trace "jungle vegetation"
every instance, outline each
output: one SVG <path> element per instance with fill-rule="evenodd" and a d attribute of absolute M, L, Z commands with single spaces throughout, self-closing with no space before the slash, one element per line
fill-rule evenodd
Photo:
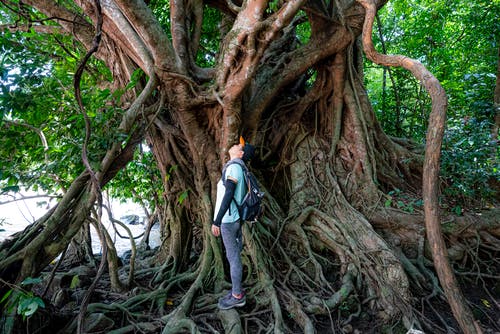
<path fill-rule="evenodd" d="M 0 6 L 0 113 L 0 186 L 2 195 L 18 196 L 28 189 L 56 197 L 57 205 L 28 227 L 0 243 L 1 333 L 406 333 L 416 329 L 429 333 L 498 333 L 500 248 L 498 130 L 500 119 L 499 24 L 500 0 L 425 0 L 290 0 L 286 1 L 118 0 L 92 1 L 2 0 Z M 248 303 L 243 309 L 218 311 L 217 300 L 229 287 L 223 245 L 210 231 L 216 187 L 229 148 L 241 136 L 258 148 L 251 165 L 265 192 L 265 215 L 258 223 L 244 226 L 244 283 Z M 131 240 L 131 257 L 119 259 L 110 232 L 102 228 L 103 215 L 123 226 L 106 203 L 109 197 L 140 202 L 151 224 L 159 224 L 162 245 L 150 250 L 147 233 L 142 240 Z M 102 253 L 93 255 L 89 238 L 90 225 L 99 231 Z"/>

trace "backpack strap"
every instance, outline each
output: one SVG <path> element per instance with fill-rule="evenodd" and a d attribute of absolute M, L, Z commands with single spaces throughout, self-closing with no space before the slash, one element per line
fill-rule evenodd
<path fill-rule="evenodd" d="M 249 189 L 248 179 L 247 181 L 246 173 L 248 173 L 248 169 L 244 163 L 243 161 L 235 160 L 230 160 L 223 166 L 222 175 L 222 181 L 225 186 L 226 181 L 226 177 L 225 176 L 226 170 L 230 165 L 235 164 L 239 165 L 242 169 L 243 174 L 244 182 L 247 183 L 247 188 Z M 232 200 L 235 204 L 237 208 L 240 215 L 240 220 L 241 218 L 241 208 L 238 204 L 233 196 Z M 229 208 L 229 213 L 231 216 L 231 205 Z"/>
<path fill-rule="evenodd" d="M 246 173 L 248 172 L 248 168 L 246 166 L 243 161 L 233 160 L 229 160 L 224 166 L 222 172 L 222 180 L 225 185 L 226 179 L 225 175 L 226 171 L 226 170 L 230 165 L 235 164 L 239 165 L 242 169 L 244 178 L 244 181 L 246 181 Z"/>
<path fill-rule="evenodd" d="M 229 161 L 223 166 L 222 174 L 223 172 L 223 176 L 224 176 L 227 168 L 231 165 L 235 164 L 239 165 L 242 169 L 244 171 L 248 171 L 248 169 L 243 161 L 242 161 L 238 159 L 234 159 Z"/>

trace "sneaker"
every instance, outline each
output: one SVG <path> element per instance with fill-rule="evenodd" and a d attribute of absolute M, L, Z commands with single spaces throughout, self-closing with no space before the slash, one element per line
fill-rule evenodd
<path fill-rule="evenodd" d="M 218 307 L 222 310 L 227 310 L 236 307 L 241 307 L 245 305 L 246 303 L 246 299 L 244 294 L 241 298 L 237 298 L 233 296 L 231 292 L 229 294 L 219 299 Z"/>
<path fill-rule="evenodd" d="M 218 300 L 219 304 L 223 302 L 224 300 L 226 301 L 230 299 L 232 295 L 231 289 L 228 293 L 225 294 L 227 295 L 225 295 Z"/>

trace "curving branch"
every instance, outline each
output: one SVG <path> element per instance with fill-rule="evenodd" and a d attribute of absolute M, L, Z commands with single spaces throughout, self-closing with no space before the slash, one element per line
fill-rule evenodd
<path fill-rule="evenodd" d="M 199 48 L 202 33 L 203 19 L 203 0 L 191 0 L 189 6 L 192 12 L 191 15 L 191 20 L 193 21 L 192 26 L 191 41 L 190 50 L 192 57 L 191 61 L 193 62 Z"/>
<path fill-rule="evenodd" d="M 82 160 L 87 172 L 89 173 L 93 191 L 99 203 L 99 225 L 102 207 L 102 195 L 100 186 L 95 173 L 90 165 L 87 155 L 87 150 L 91 132 L 90 120 L 85 110 L 81 95 L 80 84 L 81 78 L 87 62 L 90 58 L 98 49 L 102 35 L 102 26 L 103 20 L 100 1 L 98 0 L 94 0 L 95 11 L 97 15 L 96 22 L 96 32 L 92 46 L 85 55 L 78 67 L 74 76 L 74 82 L 75 96 L 81 111 L 84 117 L 85 125 L 85 136 L 82 151 Z M 106 261 L 106 256 L 108 251 L 106 243 L 102 243 L 103 249 L 101 262 L 95 278 L 87 292 L 85 294 L 80 309 L 78 320 L 77 333 L 83 333 L 83 328 L 82 326 L 86 310 L 92 294 L 103 272 Z M 103 231 L 98 227 L 100 238 L 103 239 L 102 235 Z"/>
<path fill-rule="evenodd" d="M 92 46 L 85 55 L 77 69 L 74 76 L 74 82 L 75 96 L 81 111 L 84 117 L 85 125 L 85 136 L 82 151 L 82 160 L 91 177 L 96 189 L 99 189 L 99 185 L 87 157 L 87 148 L 91 133 L 90 120 L 85 110 L 82 99 L 80 86 L 81 78 L 87 62 L 90 58 L 97 50 L 100 44 L 102 33 L 102 23 L 103 21 L 101 12 L 101 8 L 99 0 L 96 0 L 95 3 L 97 15 L 98 14 L 96 26 L 96 34 L 93 40 L 93 44 Z"/>
<path fill-rule="evenodd" d="M 172 42 L 173 48 L 176 52 L 175 56 L 179 69 L 179 73 L 187 75 L 194 76 L 195 80 L 202 82 L 211 80 L 216 72 L 213 68 L 204 68 L 200 67 L 195 63 L 196 55 L 199 49 L 200 41 L 202 32 L 203 12 L 203 4 L 202 0 L 194 0 L 190 1 L 178 0 L 170 1 L 170 14 Z"/>
<path fill-rule="evenodd" d="M 284 64 L 279 64 L 269 71 L 263 72 L 266 77 L 259 78 L 259 84 L 255 86 L 255 90 L 248 104 L 254 106 L 248 111 L 249 115 L 247 121 L 251 128 L 257 125 L 266 107 L 272 102 L 273 96 L 284 87 L 294 82 L 310 68 L 322 60 L 341 51 L 352 42 L 352 34 L 346 29 L 340 26 L 336 33 L 320 36 L 309 41 L 309 43 L 289 53 L 286 58 L 290 60 Z M 281 67 L 285 67 L 284 71 Z"/>
<path fill-rule="evenodd" d="M 363 47 L 366 55 L 369 59 L 378 64 L 388 66 L 402 67 L 410 71 L 422 84 L 430 95 L 432 102 L 432 107 L 429 119 L 429 128 L 426 138 L 426 145 L 423 172 L 423 191 L 425 222 L 427 237 L 430 243 L 435 267 L 441 284 L 455 317 L 465 334 L 482 333 L 480 326 L 475 320 L 470 309 L 467 305 L 459 287 L 448 259 L 447 249 L 443 238 L 439 218 L 438 193 L 441 145 L 444 131 L 447 103 L 446 93 L 436 78 L 419 61 L 400 55 L 387 55 L 379 54 L 375 49 L 371 38 L 374 19 L 377 12 L 376 3 L 372 0 L 357 0 L 365 9 L 365 18 L 362 37 Z"/>
<path fill-rule="evenodd" d="M 48 0 L 37 1 L 39 0 L 27 0 L 23 3 L 35 8 L 47 16 L 58 22 L 66 31 L 72 33 L 75 38 L 84 45 L 86 49 L 91 49 L 93 42 L 94 34 L 93 27 L 79 14 L 70 10 L 59 3 Z"/>
<path fill-rule="evenodd" d="M 55 26 L 42 25 L 36 24 L 37 25 L 30 24 L 16 25 L 6 24 L 2 24 L 4 25 L 0 25 L 0 31 L 3 31 L 8 30 L 11 32 L 16 32 L 18 31 L 27 32 L 31 30 L 41 34 L 59 34 L 61 33 L 61 29 L 59 27 Z"/>
<path fill-rule="evenodd" d="M 228 7 L 231 11 L 232 12 L 236 14 L 241 10 L 241 6 L 236 5 L 232 0 L 226 0 L 226 3 Z"/>
<path fill-rule="evenodd" d="M 106 1 L 102 7 L 103 15 L 109 19 L 104 21 L 103 32 L 116 42 L 125 53 L 140 67 L 146 72 L 148 67 L 153 62 L 152 57 L 147 48 L 144 42 L 138 34 L 126 16 L 116 4 Z"/>
<path fill-rule="evenodd" d="M 165 33 L 149 7 L 141 0 L 115 0 L 116 4 L 120 9 L 121 13 L 127 18 L 134 30 L 134 34 L 138 35 L 148 47 L 148 52 L 152 55 L 153 61 L 157 67 L 170 69 L 175 71 L 176 57 L 171 42 Z M 143 69 L 147 72 L 147 68 Z"/>
<path fill-rule="evenodd" d="M 279 9 L 277 13 L 276 13 L 267 20 L 271 21 L 269 30 L 266 35 L 266 41 L 269 42 L 275 38 L 277 32 L 285 28 L 292 20 L 301 8 L 306 2 L 305 0 L 293 0 L 285 3 L 282 8 Z"/>

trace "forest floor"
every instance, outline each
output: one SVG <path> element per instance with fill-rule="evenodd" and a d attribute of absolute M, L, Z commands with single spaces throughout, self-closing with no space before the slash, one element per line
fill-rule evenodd
<path fill-rule="evenodd" d="M 48 289 L 48 279 L 52 273 L 54 263 L 42 273 L 43 281 L 33 287 L 33 291 L 47 301 L 44 308 L 39 309 L 34 315 L 16 322 L 16 333 L 75 333 L 77 316 L 80 311 L 82 301 L 97 272 L 96 266 L 88 265 L 60 266 L 55 273 Z M 413 307 L 417 317 L 437 326 L 431 330 L 426 327 L 423 332 L 417 331 L 410 331 L 401 323 L 382 323 L 354 297 L 349 299 L 327 316 L 313 317 L 317 333 L 373 334 L 416 334 L 461 333 L 447 302 L 441 295 L 433 296 L 414 296 Z M 493 334 L 500 334 L 500 281 L 498 277 L 500 272 L 499 251 L 494 251 L 488 256 L 495 261 L 487 264 L 488 272 L 484 272 L 480 264 L 469 266 L 467 272 L 457 264 L 454 268 L 463 293 L 474 316 L 483 326 L 484 333 Z M 124 303 L 140 293 L 154 290 L 151 283 L 155 271 L 148 270 L 154 267 L 155 250 L 144 250 L 139 252 L 136 261 L 136 278 L 132 288 L 122 293 L 112 292 L 109 274 L 105 272 L 91 295 L 90 304 L 108 305 Z M 93 318 L 85 333 L 107 333 L 110 326 L 114 328 L 127 325 L 137 320 L 136 313 L 141 312 L 141 317 L 155 324 L 159 334 L 163 325 L 158 319 L 174 307 L 178 301 L 170 294 L 161 313 L 152 309 L 153 305 L 146 305 L 141 311 L 135 310 L 129 314 L 115 310 L 111 312 L 98 312 L 106 316 Z M 250 295 L 245 306 L 237 310 L 245 324 L 245 313 L 250 313 L 257 302 Z M 125 281 L 129 271 L 127 253 L 121 258 L 122 266 L 119 271 L 121 280 Z M 216 319 L 217 309 L 215 303 L 210 310 L 215 315 L 213 327 L 224 333 Z M 294 323 L 290 322 L 290 334 L 302 332 Z M 250 323 L 244 326 L 245 333 L 254 333 Z M 180 296 L 183 290 L 171 292 Z M 96 263 L 99 264 L 100 256 L 96 255 Z"/>

